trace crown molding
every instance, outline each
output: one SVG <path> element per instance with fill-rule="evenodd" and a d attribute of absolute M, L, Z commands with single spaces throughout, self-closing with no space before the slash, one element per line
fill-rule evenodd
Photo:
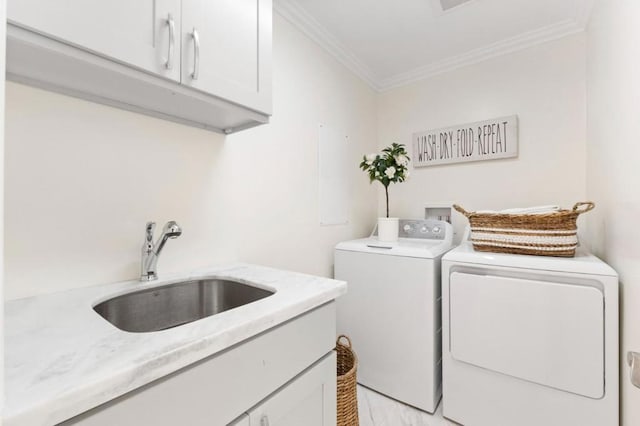
<path fill-rule="evenodd" d="M 573 17 L 560 22 L 479 48 L 383 79 L 379 78 L 372 70 L 305 10 L 293 0 L 274 0 L 273 5 L 276 12 L 291 23 L 328 52 L 348 69 L 370 86 L 374 91 L 381 92 L 390 90 L 459 68 L 471 65 L 492 58 L 522 50 L 536 45 L 558 39 L 584 31 L 586 26 L 595 0 L 577 0 Z"/>
<path fill-rule="evenodd" d="M 378 79 L 369 67 L 368 67 L 322 25 L 314 18 L 293 0 L 274 0 L 273 5 L 274 11 L 290 22 L 312 40 L 317 43 L 348 69 L 370 86 L 370 87 L 379 92 Z"/>
<path fill-rule="evenodd" d="M 478 63 L 488 59 L 515 52 L 546 42 L 562 38 L 583 31 L 583 27 L 579 26 L 572 18 L 540 29 L 529 32 L 480 48 L 458 55 L 421 67 L 378 81 L 378 90 L 382 92 L 397 88 L 421 80 L 459 68 Z"/>

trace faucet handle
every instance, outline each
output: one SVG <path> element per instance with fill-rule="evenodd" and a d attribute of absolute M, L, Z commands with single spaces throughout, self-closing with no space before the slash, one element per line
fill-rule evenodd
<path fill-rule="evenodd" d="M 151 221 L 146 223 L 146 238 L 149 242 L 150 241 L 153 239 L 156 223 Z"/>
<path fill-rule="evenodd" d="M 145 232 L 145 245 L 147 245 L 152 242 L 156 224 L 157 223 L 149 221 L 151 222 L 147 222 Z"/>

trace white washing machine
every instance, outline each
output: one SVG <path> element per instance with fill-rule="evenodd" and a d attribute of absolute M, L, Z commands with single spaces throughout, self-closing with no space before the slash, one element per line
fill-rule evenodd
<path fill-rule="evenodd" d="M 375 234 L 368 238 L 339 243 L 335 250 L 335 277 L 348 283 L 348 293 L 337 300 L 337 333 L 350 336 L 359 360 L 357 379 L 360 384 L 400 401 L 428 412 L 434 412 L 441 397 L 441 311 L 440 288 L 440 260 L 443 254 L 452 247 L 452 228 L 448 222 L 430 220 L 400 220 L 400 241 L 392 244 L 379 243 Z"/>
<path fill-rule="evenodd" d="M 443 413 L 445 417 L 467 426 L 618 426 L 618 277 L 614 270 L 594 256 L 578 251 L 575 258 L 558 258 L 474 252 L 470 243 L 466 242 L 443 256 L 442 264 L 443 338 Z"/>

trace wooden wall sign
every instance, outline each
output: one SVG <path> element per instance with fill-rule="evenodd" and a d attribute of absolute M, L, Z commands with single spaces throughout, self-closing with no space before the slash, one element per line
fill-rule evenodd
<path fill-rule="evenodd" d="M 413 134 L 413 151 L 412 162 L 415 168 L 454 163 L 518 157 L 518 120 L 516 115 L 422 132 Z"/>

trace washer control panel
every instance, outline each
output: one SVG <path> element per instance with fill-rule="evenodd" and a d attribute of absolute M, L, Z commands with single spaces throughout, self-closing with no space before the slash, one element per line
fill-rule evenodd
<path fill-rule="evenodd" d="M 399 219 L 399 238 L 413 238 L 428 239 L 445 240 L 447 229 L 446 222 L 437 220 L 427 219 L 418 219 L 414 220 L 410 219 Z M 377 236 L 377 225 L 371 235 L 372 236 Z"/>

